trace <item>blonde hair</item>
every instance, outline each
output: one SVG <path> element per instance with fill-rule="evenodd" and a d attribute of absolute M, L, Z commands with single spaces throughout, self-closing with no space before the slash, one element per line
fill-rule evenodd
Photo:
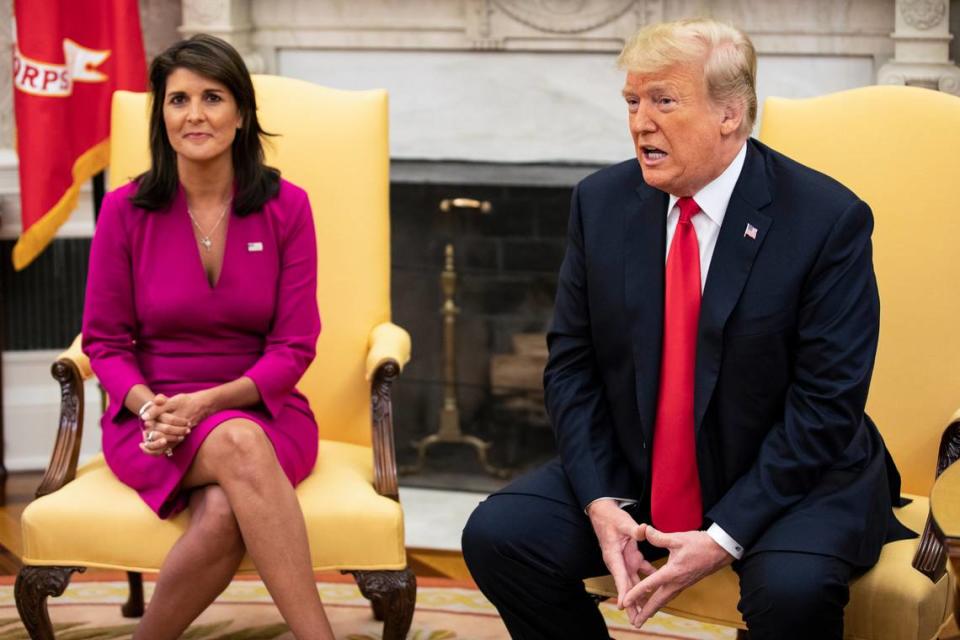
<path fill-rule="evenodd" d="M 742 104 L 745 112 L 738 132 L 746 136 L 752 131 L 757 112 L 756 79 L 756 55 L 752 42 L 742 31 L 731 25 L 708 18 L 694 18 L 650 25 L 637 32 L 625 45 L 618 58 L 618 68 L 634 73 L 656 73 L 678 64 L 702 64 L 708 93 L 712 101 L 717 105 Z"/>

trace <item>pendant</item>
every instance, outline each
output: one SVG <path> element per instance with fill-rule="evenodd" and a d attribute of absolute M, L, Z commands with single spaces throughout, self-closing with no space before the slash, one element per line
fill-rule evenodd
<path fill-rule="evenodd" d="M 205 237 L 200 239 L 200 243 L 204 246 L 207 251 L 210 251 L 212 247 L 212 241 L 209 237 Z"/>

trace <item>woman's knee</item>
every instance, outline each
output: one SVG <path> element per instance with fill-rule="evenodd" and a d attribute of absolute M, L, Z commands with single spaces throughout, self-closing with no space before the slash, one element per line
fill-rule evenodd
<path fill-rule="evenodd" d="M 237 419 L 224 422 L 209 434 L 201 450 L 216 469 L 218 479 L 241 479 L 256 480 L 266 465 L 276 464 L 276 458 L 271 441 L 258 424 L 249 420 Z"/>
<path fill-rule="evenodd" d="M 191 527 L 197 528 L 202 537 L 223 552 L 242 552 L 244 548 L 241 532 L 235 515 L 227 495 L 219 485 L 209 485 L 195 490 L 195 495 L 191 497 Z"/>

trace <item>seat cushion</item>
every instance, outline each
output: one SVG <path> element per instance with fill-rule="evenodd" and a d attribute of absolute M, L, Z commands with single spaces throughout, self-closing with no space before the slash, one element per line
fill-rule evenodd
<path fill-rule="evenodd" d="M 185 530 L 189 521 L 189 510 L 169 520 L 159 520 L 134 491 L 116 479 L 99 454 L 78 471 L 77 478 L 56 492 L 38 499 L 28 505 L 22 514 L 23 564 L 82 566 L 153 572 L 158 570 L 171 547 Z M 372 488 L 372 450 L 368 447 L 321 439 L 317 464 L 311 475 L 298 486 L 297 493 L 306 521 L 313 565 L 316 570 L 347 569 L 394 570 L 406 567 L 402 510 L 399 503 L 379 495 Z M 250 559 L 246 557 L 241 569 L 253 569 Z"/>
<path fill-rule="evenodd" d="M 912 568 L 911 564 L 920 539 L 894 541 L 884 546 L 877 565 L 851 582 L 850 602 L 845 610 L 845 638 L 855 640 L 932 640 L 953 612 L 954 578 L 949 572 L 936 583 Z M 739 578 L 731 568 L 725 568 L 699 582 L 676 597 L 664 610 L 675 615 L 738 628 L 746 628 L 736 607 L 739 597 Z M 900 521 L 918 533 L 923 530 L 929 509 L 928 498 L 909 496 L 913 503 L 894 511 Z M 586 580 L 588 592 L 615 597 L 616 591 L 611 576 Z"/>

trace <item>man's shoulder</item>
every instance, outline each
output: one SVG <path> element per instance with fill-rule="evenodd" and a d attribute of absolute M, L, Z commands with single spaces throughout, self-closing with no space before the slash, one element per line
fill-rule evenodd
<path fill-rule="evenodd" d="M 767 173 L 772 183 L 775 201 L 796 203 L 807 209 L 813 208 L 825 211 L 838 210 L 842 211 L 860 199 L 852 190 L 833 177 L 798 161 L 752 138 L 750 143 L 763 159 Z"/>
<path fill-rule="evenodd" d="M 637 188 L 644 184 L 640 165 L 635 157 L 615 164 L 604 167 L 585 177 L 576 186 L 581 199 L 587 199 L 621 197 L 623 194 L 635 192 Z"/>

